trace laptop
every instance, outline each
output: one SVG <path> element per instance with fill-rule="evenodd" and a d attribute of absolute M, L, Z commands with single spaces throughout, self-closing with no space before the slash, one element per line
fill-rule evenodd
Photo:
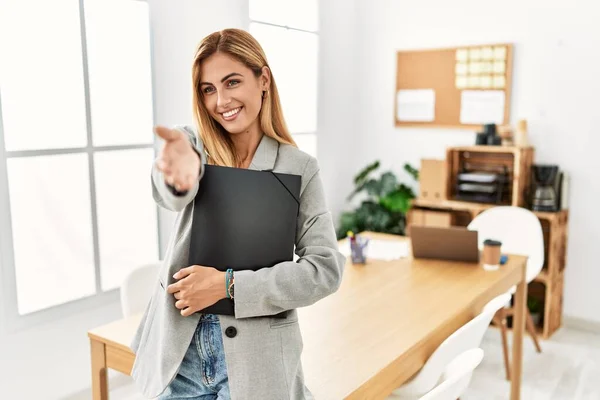
<path fill-rule="evenodd" d="M 412 225 L 410 228 L 410 235 L 412 246 L 413 258 L 421 258 L 468 262 L 479 263 L 478 233 L 463 227 L 447 227 L 449 228 L 436 227 L 416 226 Z"/>

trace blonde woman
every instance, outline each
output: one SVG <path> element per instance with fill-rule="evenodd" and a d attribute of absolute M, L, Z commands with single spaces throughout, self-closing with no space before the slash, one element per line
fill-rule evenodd
<path fill-rule="evenodd" d="M 296 308 L 310 305 L 337 290 L 341 281 L 345 259 L 338 251 L 331 214 L 327 210 L 317 161 L 297 148 L 285 124 L 276 84 L 262 48 L 249 33 L 234 28 L 207 35 L 199 44 L 193 65 L 194 109 L 196 129 L 185 127 L 174 129 L 159 127 L 155 131 L 166 143 L 152 170 L 153 194 L 157 204 L 178 214 L 155 290 L 131 346 L 136 354 L 132 375 L 145 396 L 164 400 L 183 399 L 257 400 L 308 399 L 314 398 L 304 384 L 301 363 L 302 341 Z M 285 262 L 255 271 L 237 271 L 230 275 L 209 266 L 185 266 L 190 242 L 193 200 L 201 184 L 204 164 L 290 173 L 302 176 L 299 214 L 297 219 L 296 246 L 297 262 Z M 197 312 L 226 297 L 234 299 L 235 316 L 204 314 Z M 234 284 L 227 291 L 226 279 Z M 282 313 L 285 318 L 275 318 Z"/>

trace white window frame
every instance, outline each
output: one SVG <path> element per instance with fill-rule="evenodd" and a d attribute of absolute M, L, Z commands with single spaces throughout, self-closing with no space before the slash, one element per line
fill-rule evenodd
<path fill-rule="evenodd" d="M 2 113 L 2 99 L 0 90 L 0 222 L 0 311 L 0 321 L 7 321 L 7 327 L 0 326 L 0 333 L 15 333 L 42 324 L 59 320 L 67 316 L 91 310 L 118 302 L 120 298 L 120 288 L 102 290 L 99 254 L 98 223 L 96 198 L 94 154 L 109 151 L 149 149 L 156 149 L 154 144 L 103 146 L 93 146 L 90 105 L 90 95 L 84 0 L 79 0 L 80 36 L 81 34 L 84 90 L 85 98 L 87 146 L 78 148 L 14 151 L 5 151 L 4 133 Z M 32 157 L 49 155 L 82 154 L 84 152 L 88 157 L 93 247 L 94 251 L 95 294 L 82 298 L 55 305 L 24 315 L 18 313 L 18 304 L 14 252 L 8 183 L 7 160 L 11 158 Z M 154 76 L 151 63 L 152 119 L 155 126 L 155 91 Z M 159 256 L 163 257 L 160 233 L 160 212 L 156 206 Z M 153 58 L 152 47 L 150 46 L 150 62 Z M 146 3 L 148 0 L 132 0 Z M 150 44 L 152 43 L 152 32 L 150 31 Z"/>
<path fill-rule="evenodd" d="M 308 30 L 297 28 L 292 27 L 285 25 L 276 24 L 276 23 L 262 21 L 249 18 L 248 30 L 250 30 L 250 24 L 259 24 L 279 28 L 296 31 L 300 32 L 313 34 L 319 37 L 319 30 Z M 313 131 L 299 132 L 290 132 L 291 136 L 301 135 L 305 135 L 314 134 L 318 139 L 317 130 Z M 318 122 L 318 94 L 316 100 L 315 98 L 317 108 L 316 117 Z M 319 55 L 317 53 L 317 64 L 318 66 Z M 318 140 L 317 142 L 317 152 L 318 150 Z M 250 6 L 248 2 L 248 11 Z M 318 92 L 318 85 L 317 87 L 317 94 Z M 317 72 L 317 78 L 318 76 L 318 70 Z"/>

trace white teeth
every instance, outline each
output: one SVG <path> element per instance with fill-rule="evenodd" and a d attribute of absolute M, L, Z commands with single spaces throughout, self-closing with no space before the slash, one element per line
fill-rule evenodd
<path fill-rule="evenodd" d="M 237 108 L 225 113 L 223 113 L 223 116 L 227 118 L 228 118 L 236 114 L 240 111 L 240 108 Z"/>

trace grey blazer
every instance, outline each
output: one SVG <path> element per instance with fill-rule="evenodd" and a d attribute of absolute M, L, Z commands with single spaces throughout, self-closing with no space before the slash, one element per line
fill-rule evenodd
<path fill-rule="evenodd" d="M 292 146 L 283 144 L 264 135 L 249 168 L 257 170 L 272 169 L 276 172 L 295 174 L 302 176 L 300 212 L 297 220 L 296 245 L 297 262 L 285 262 L 255 271 L 235 272 L 235 316 L 219 316 L 232 400 L 254 400 L 313 399 L 311 393 L 304 385 L 301 361 L 302 341 L 296 308 L 310 305 L 336 291 L 341 283 L 345 258 L 338 250 L 331 213 L 327 211 L 317 160 Z M 154 166 L 152 171 L 153 197 L 159 206 L 178 212 L 174 227 L 154 291 L 131 345 L 136 357 L 132 375 L 138 387 L 147 398 L 159 396 L 175 377 L 199 321 L 199 313 L 184 318 L 175 306 L 175 298 L 166 292 L 166 287 L 174 281 L 172 275 L 181 268 L 187 266 L 194 198 L 202 179 L 185 196 L 175 196 L 167 187 L 161 172 Z M 189 136 L 205 165 L 206 158 L 201 141 L 191 127 L 181 127 Z M 286 318 L 275 318 L 271 316 L 288 310 Z"/>

